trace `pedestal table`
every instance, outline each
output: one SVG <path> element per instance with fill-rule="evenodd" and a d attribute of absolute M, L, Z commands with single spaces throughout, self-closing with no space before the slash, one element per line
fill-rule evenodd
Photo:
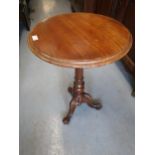
<path fill-rule="evenodd" d="M 131 47 L 132 43 L 132 38 L 131 34 L 126 27 L 117 21 L 109 17 L 101 15 L 90 13 L 70 13 L 66 14 L 63 14 L 48 18 L 38 23 L 31 31 L 28 36 L 28 44 L 33 53 L 38 57 L 43 60 L 49 63 L 63 67 L 75 68 L 75 77 L 74 86 L 68 88 L 68 90 L 72 96 L 69 111 L 62 121 L 66 124 L 69 123 L 71 117 L 77 106 L 84 103 L 93 108 L 99 109 L 102 107 L 100 103 L 96 103 L 90 95 L 84 91 L 84 81 L 83 72 L 84 68 L 89 68 L 98 67 L 103 65 L 112 63 L 120 59 L 127 54 Z"/>

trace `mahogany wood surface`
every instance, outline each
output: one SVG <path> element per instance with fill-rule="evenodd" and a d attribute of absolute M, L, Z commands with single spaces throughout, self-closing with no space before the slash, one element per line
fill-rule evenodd
<path fill-rule="evenodd" d="M 51 17 L 38 23 L 31 31 L 28 36 L 28 44 L 33 53 L 40 58 L 46 62 L 64 67 L 79 68 L 85 68 L 96 67 L 111 63 L 120 59 L 127 54 L 131 47 L 132 43 L 132 38 L 131 34 L 126 27 L 117 21 L 109 17 L 97 14 L 89 13 L 70 13 L 66 14 L 63 14 Z M 37 37 L 37 39 L 32 39 L 33 36 Z"/>

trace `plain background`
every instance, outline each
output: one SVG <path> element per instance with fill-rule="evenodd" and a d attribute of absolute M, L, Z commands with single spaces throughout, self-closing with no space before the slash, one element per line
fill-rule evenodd
<path fill-rule="evenodd" d="M 142 1 L 142 0 L 136 0 L 136 65 L 136 126 L 136 155 L 155 155 L 155 150 L 154 148 L 155 144 L 154 140 L 155 138 L 155 89 L 154 91 L 155 85 L 155 45 L 155 1 L 153 0 Z M 13 1 L 1 1 L 0 17 L 1 21 L 0 26 L 0 48 L 0 69 L 1 73 L 0 78 L 0 100 L 1 98 L 0 105 L 0 155 L 18 155 L 19 149 L 19 25 L 18 21 L 19 11 L 19 0 L 15 0 Z"/>

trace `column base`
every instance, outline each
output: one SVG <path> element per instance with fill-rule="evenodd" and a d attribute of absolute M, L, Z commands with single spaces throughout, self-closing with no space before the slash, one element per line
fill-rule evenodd
<path fill-rule="evenodd" d="M 67 114 L 63 119 L 63 123 L 66 124 L 68 124 L 69 123 L 72 116 L 77 106 L 83 104 L 81 103 L 86 103 L 89 107 L 94 108 L 98 110 L 102 108 L 101 102 L 100 104 L 98 101 L 93 100 L 93 99 L 90 94 L 89 94 L 85 92 L 84 91 L 84 86 L 83 75 L 83 71 L 81 68 L 81 72 L 80 70 L 79 72 L 77 68 L 75 74 L 75 80 L 73 89 L 71 86 L 70 88 L 69 86 L 68 91 L 72 96 L 72 100 L 71 98 L 69 110 Z"/>

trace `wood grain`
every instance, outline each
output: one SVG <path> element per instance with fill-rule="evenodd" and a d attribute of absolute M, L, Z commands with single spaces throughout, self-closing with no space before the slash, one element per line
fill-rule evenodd
<path fill-rule="evenodd" d="M 101 15 L 90 13 L 70 13 L 68 14 L 64 14 L 51 17 L 45 20 L 38 23 L 28 35 L 28 44 L 33 53 L 40 58 L 45 61 L 49 63 L 65 67 L 78 68 L 85 68 L 96 67 L 111 63 L 120 59 L 127 54 L 131 47 L 132 43 L 132 38 L 131 34 L 126 27 L 117 21 L 111 18 Z M 38 40 L 33 40 L 31 36 L 37 35 Z"/>

